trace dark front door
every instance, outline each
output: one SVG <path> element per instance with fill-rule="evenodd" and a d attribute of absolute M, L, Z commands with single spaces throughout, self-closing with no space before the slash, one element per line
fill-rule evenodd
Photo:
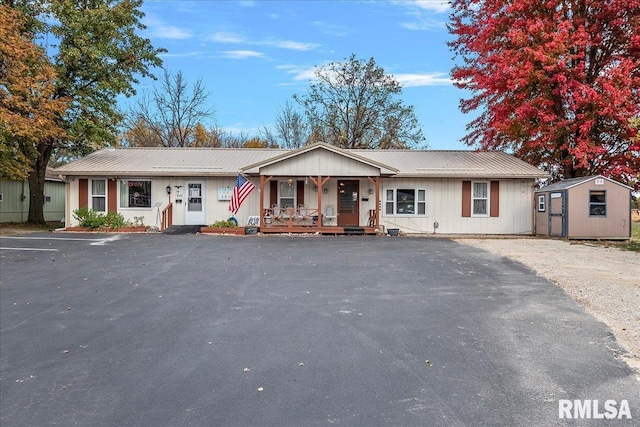
<path fill-rule="evenodd" d="M 359 181 L 355 180 L 338 180 L 338 206 L 337 210 L 338 214 L 338 220 L 337 222 L 339 226 L 359 226 Z"/>

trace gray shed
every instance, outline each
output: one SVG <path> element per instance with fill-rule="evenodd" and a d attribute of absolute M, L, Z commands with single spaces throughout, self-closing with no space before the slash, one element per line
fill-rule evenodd
<path fill-rule="evenodd" d="M 631 235 L 631 211 L 630 206 L 632 188 L 603 176 L 599 175 L 587 177 L 569 179 L 557 182 L 535 191 L 535 229 L 537 235 L 563 237 L 571 239 L 629 239 Z"/>

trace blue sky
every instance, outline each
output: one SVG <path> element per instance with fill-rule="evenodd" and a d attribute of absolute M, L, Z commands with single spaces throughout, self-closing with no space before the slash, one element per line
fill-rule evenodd
<path fill-rule="evenodd" d="M 162 56 L 165 68 L 172 72 L 181 70 L 190 83 L 200 79 L 211 94 L 210 100 L 215 110 L 216 124 L 235 134 L 241 132 L 256 137 L 260 128 L 272 125 L 277 114 L 292 95 L 305 93 L 315 66 L 345 60 L 352 54 L 367 61 L 371 57 L 389 74 L 394 76 L 404 87 L 402 98 L 405 104 L 414 106 L 430 149 L 469 149 L 460 140 L 471 117 L 458 111 L 458 101 L 466 94 L 452 85 L 449 72 L 454 62 L 453 55 L 445 43 L 452 38 L 445 29 L 450 7 L 443 0 L 409 1 L 322 1 L 300 0 L 276 1 L 236 1 L 226 0 L 204 1 L 181 1 L 145 0 L 142 9 L 146 16 L 142 22 L 148 27 L 143 36 L 150 38 L 155 47 L 164 47 L 169 51 Z M 138 89 L 143 90 L 150 81 L 144 81 Z"/>

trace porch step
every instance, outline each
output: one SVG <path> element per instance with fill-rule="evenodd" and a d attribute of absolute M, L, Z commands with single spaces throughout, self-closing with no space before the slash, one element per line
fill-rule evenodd
<path fill-rule="evenodd" d="M 345 226 L 344 229 L 344 234 L 349 235 L 363 235 L 365 234 L 365 230 L 363 227 L 353 226 Z"/>
<path fill-rule="evenodd" d="M 172 225 L 166 229 L 163 233 L 173 235 L 190 234 L 194 234 L 198 233 L 203 225 Z"/>

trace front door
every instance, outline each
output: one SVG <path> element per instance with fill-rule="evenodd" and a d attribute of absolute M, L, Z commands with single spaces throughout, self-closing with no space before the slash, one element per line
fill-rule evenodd
<path fill-rule="evenodd" d="M 188 182 L 186 186 L 186 201 L 185 224 L 188 225 L 205 225 L 204 193 L 204 182 Z"/>
<path fill-rule="evenodd" d="M 355 180 L 338 180 L 338 206 L 337 210 L 338 214 L 338 218 L 337 222 L 339 226 L 359 226 L 359 181 Z"/>

